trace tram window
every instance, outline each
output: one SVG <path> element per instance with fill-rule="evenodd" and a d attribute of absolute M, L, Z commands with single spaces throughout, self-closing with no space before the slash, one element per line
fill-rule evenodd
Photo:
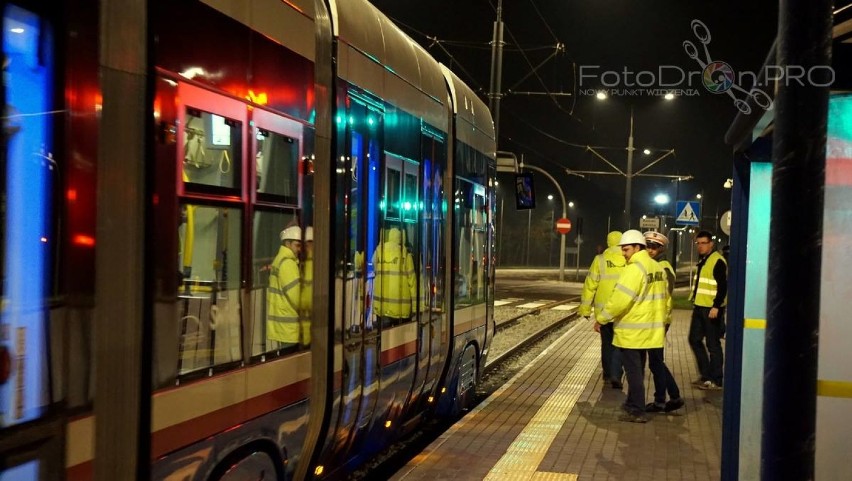
<path fill-rule="evenodd" d="M 299 140 L 262 129 L 257 129 L 257 151 L 255 155 L 256 174 L 255 183 L 259 198 L 293 204 L 297 204 L 298 185 Z"/>
<path fill-rule="evenodd" d="M 455 292 L 457 304 L 462 305 L 481 303 L 484 299 L 484 274 L 485 270 L 484 261 L 485 251 L 484 198 L 484 187 L 462 180 L 457 180 L 455 211 L 456 223 L 455 227 L 459 244 Z"/>
<path fill-rule="evenodd" d="M 59 108 L 54 97 L 52 48 L 52 35 L 44 20 L 34 13 L 4 2 L 2 30 L 4 101 L 0 183 L 0 272 L 3 276 L 0 285 L 0 379 L 0 432 L 7 433 L 3 428 L 35 420 L 43 415 L 50 398 L 50 379 L 51 360 L 49 330 L 64 318 L 48 307 L 55 267 L 51 259 L 59 244 L 54 236 L 55 198 L 58 168 L 63 159 L 55 156 L 52 129 L 55 116 L 48 114 Z M 16 468 L 10 479 L 30 474 L 25 468 Z"/>
<path fill-rule="evenodd" d="M 269 353 L 280 354 L 306 348 L 310 342 L 308 321 L 310 316 L 306 299 L 302 296 L 306 279 L 312 279 L 305 270 L 312 268 L 313 262 L 306 262 L 307 240 L 301 230 L 291 231 L 297 233 L 302 240 L 297 241 L 280 239 L 283 230 L 298 225 L 296 211 L 292 209 L 256 211 L 253 223 L 253 275 L 254 279 L 252 292 L 251 353 L 252 357 Z M 292 314 L 292 319 L 280 319 L 286 311 Z M 280 276 L 273 280 L 272 276 Z"/>
<path fill-rule="evenodd" d="M 189 204 L 182 204 L 181 209 L 181 219 L 178 230 L 179 242 L 178 259 L 182 282 L 178 292 L 179 300 L 178 312 L 180 334 L 178 364 L 178 374 L 182 375 L 217 366 L 241 361 L 241 318 L 240 314 L 241 234 L 242 218 L 241 209 Z"/>
<path fill-rule="evenodd" d="M 388 219 L 400 219 L 401 179 L 401 173 L 397 170 L 391 168 L 387 168 L 386 173 L 385 210 L 386 208 L 385 217 Z"/>
<path fill-rule="evenodd" d="M 242 133 L 241 122 L 192 108 L 186 108 L 182 155 L 184 180 L 187 184 L 229 189 L 239 189 L 240 185 Z"/>
<path fill-rule="evenodd" d="M 407 222 L 416 222 L 417 218 L 417 213 L 419 208 L 417 183 L 417 174 L 405 173 L 405 186 L 402 204 L 403 220 Z M 408 166 L 415 168 L 414 166 Z"/>

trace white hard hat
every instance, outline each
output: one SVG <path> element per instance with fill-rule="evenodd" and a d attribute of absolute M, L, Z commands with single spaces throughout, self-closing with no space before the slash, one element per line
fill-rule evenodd
<path fill-rule="evenodd" d="M 301 240 L 302 236 L 301 228 L 298 226 L 290 226 L 281 231 L 280 236 L 281 241 L 288 240 Z"/>
<path fill-rule="evenodd" d="M 622 246 L 627 245 L 637 244 L 641 245 L 646 246 L 646 241 L 644 235 L 640 231 L 633 229 L 626 231 L 622 234 L 621 239 L 618 245 Z"/>
<path fill-rule="evenodd" d="M 654 231 L 648 231 L 643 234 L 647 242 L 655 243 L 661 245 L 664 249 L 668 244 L 668 238 L 660 232 Z"/>
<path fill-rule="evenodd" d="M 308 226 L 305 230 L 305 239 L 304 239 L 306 242 L 311 241 L 313 241 L 313 228 L 312 226 Z"/>

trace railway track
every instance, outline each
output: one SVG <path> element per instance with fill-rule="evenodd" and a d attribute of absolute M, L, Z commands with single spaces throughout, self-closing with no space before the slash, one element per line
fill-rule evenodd
<path fill-rule="evenodd" d="M 544 325 L 533 333 L 521 337 L 521 339 L 495 355 L 489 357 L 484 367 L 483 374 L 487 374 L 501 365 L 506 360 L 523 351 L 549 334 L 557 330 L 578 317 L 575 308 L 557 319 Z M 569 298 L 542 305 L 507 319 L 496 326 L 497 336 L 519 325 L 522 318 L 548 311 L 560 305 L 579 301 L 579 296 Z"/>

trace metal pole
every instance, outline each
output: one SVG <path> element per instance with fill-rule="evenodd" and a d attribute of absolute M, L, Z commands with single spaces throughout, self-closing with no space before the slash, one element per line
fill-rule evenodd
<path fill-rule="evenodd" d="M 769 258 L 778 262 L 770 262 L 766 301 L 767 317 L 766 328 L 762 433 L 761 478 L 767 479 L 807 480 L 815 478 L 816 423 L 823 222 L 826 161 L 826 144 L 829 89 L 808 83 L 778 82 L 775 101 L 775 124 L 773 136 L 772 213 L 770 224 Z M 781 0 L 779 6 L 777 64 L 781 69 L 791 65 L 804 70 L 831 65 L 832 32 L 832 0 Z"/>
<path fill-rule="evenodd" d="M 502 0 L 498 0 L 497 9 L 497 20 L 494 22 L 493 31 L 491 63 L 492 67 L 491 70 L 489 98 L 489 107 L 493 116 L 495 132 L 495 138 L 499 145 L 500 104 L 502 95 L 501 91 L 503 44 Z"/>
<path fill-rule="evenodd" d="M 503 263 L 502 254 L 502 247 L 503 243 L 502 240 L 502 236 L 504 229 L 503 219 L 504 217 L 504 203 L 505 197 L 501 197 L 500 206 L 500 215 L 499 230 L 498 243 L 499 243 L 498 250 L 498 265 Z"/>
<path fill-rule="evenodd" d="M 531 220 L 531 213 L 532 209 L 528 209 L 528 227 L 527 232 L 526 253 L 525 266 L 529 267 L 530 240 Z"/>
<path fill-rule="evenodd" d="M 567 204 L 566 199 L 560 185 L 558 183 L 548 172 L 535 166 L 525 165 L 522 158 L 520 167 L 534 170 L 541 173 L 550 179 L 556 187 L 560 195 L 563 209 L 562 214 L 563 218 L 567 217 Z M 565 251 L 565 234 L 562 234 L 561 250 L 560 255 L 560 267 L 559 280 L 560 282 L 564 281 Z"/>
<path fill-rule="evenodd" d="M 548 269 L 552 264 L 552 240 L 553 242 L 552 232 L 549 236 L 549 240 L 548 259 Z M 555 230 L 555 223 L 554 212 L 551 208 L 551 231 L 556 231 Z"/>
<path fill-rule="evenodd" d="M 577 242 L 576 261 L 575 276 L 575 280 L 579 280 L 580 279 L 579 274 L 580 256 L 581 238 L 579 232 L 577 235 Z"/>
<path fill-rule="evenodd" d="M 149 100 L 149 53 L 146 48 L 151 38 L 148 12 L 155 8 L 144 1 L 125 2 L 107 0 L 100 3 L 100 33 L 99 76 L 103 102 L 99 125 L 97 179 L 97 239 L 95 292 L 98 302 L 94 310 L 95 337 L 94 346 L 94 363 L 97 367 L 94 385 L 94 414 L 98 420 L 94 427 L 93 479 L 98 481 L 122 479 L 150 479 L 151 381 L 151 354 L 153 294 L 146 289 L 147 253 L 146 217 L 150 187 L 145 181 L 148 159 L 155 149 L 149 142 L 153 126 L 148 120 L 152 118 L 152 105 Z M 122 266 L 120 276 L 109 275 L 118 264 Z"/>
<path fill-rule="evenodd" d="M 626 177 L 625 200 L 625 205 L 624 209 L 626 220 L 625 225 L 625 229 L 629 229 L 631 225 L 631 207 L 632 183 L 633 171 L 632 173 L 633 163 L 634 142 L 633 133 L 634 126 L 633 113 L 633 109 L 631 105 L 630 122 L 630 126 L 627 150 L 627 163 L 625 177 Z"/>

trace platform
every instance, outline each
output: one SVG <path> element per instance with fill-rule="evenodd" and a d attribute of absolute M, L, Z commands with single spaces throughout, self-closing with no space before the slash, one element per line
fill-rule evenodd
<path fill-rule="evenodd" d="M 667 480 L 671 481 L 720 479 L 722 391 L 701 391 L 689 383 L 698 377 L 693 356 L 687 342 L 691 310 L 676 310 L 666 346 L 666 361 L 680 387 L 686 405 L 676 413 L 656 414 L 644 425 L 617 421 L 625 394 L 601 380 L 599 336 L 588 323 L 580 321 L 505 385 L 464 417 L 390 479 L 407 481 L 524 480 Z M 653 401 L 653 383 L 646 371 L 646 402 Z"/>

